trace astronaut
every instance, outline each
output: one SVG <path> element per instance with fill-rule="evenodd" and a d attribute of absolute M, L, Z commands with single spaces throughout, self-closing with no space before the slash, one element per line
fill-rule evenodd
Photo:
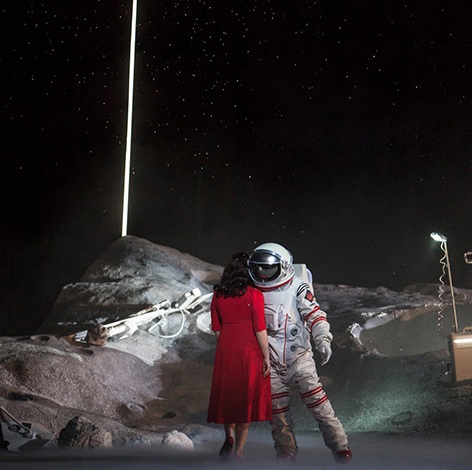
<path fill-rule="evenodd" d="M 305 283 L 295 272 L 292 255 L 287 249 L 277 243 L 264 243 L 256 248 L 251 254 L 248 261 L 248 268 L 250 275 L 256 286 L 263 292 L 265 304 L 265 316 L 270 349 L 272 405 L 273 409 L 272 435 L 278 460 L 294 460 L 297 452 L 297 444 L 293 429 L 289 391 L 291 385 L 296 385 L 304 403 L 317 422 L 326 446 L 332 451 L 335 461 L 339 463 L 348 463 L 352 456 L 345 431 L 341 422 L 337 417 L 319 380 L 311 346 L 311 336 L 321 357 L 321 365 L 327 364 L 331 356 L 331 345 L 332 336 L 325 312 L 321 309 L 312 292 L 310 274 L 303 265 L 294 265 L 304 271 L 306 275 Z"/>

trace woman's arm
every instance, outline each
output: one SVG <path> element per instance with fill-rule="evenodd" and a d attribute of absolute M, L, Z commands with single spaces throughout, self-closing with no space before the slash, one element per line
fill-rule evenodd
<path fill-rule="evenodd" d="M 212 298 L 210 312 L 211 310 L 211 327 L 217 338 L 217 340 L 220 333 L 221 326 L 218 311 L 216 294 L 214 294 Z"/>
<path fill-rule="evenodd" d="M 262 330 L 255 333 L 261 350 L 263 355 L 263 376 L 266 377 L 270 372 L 269 346 L 267 333 L 266 330 Z"/>

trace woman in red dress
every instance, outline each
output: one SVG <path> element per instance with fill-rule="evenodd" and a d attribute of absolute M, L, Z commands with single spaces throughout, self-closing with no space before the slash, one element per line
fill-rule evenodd
<path fill-rule="evenodd" d="M 232 256 L 223 273 L 221 283 L 215 286 L 211 307 L 212 329 L 217 337 L 217 342 L 207 421 L 224 424 L 226 438 L 219 454 L 221 460 L 226 460 L 234 454 L 238 458 L 242 458 L 251 422 L 272 420 L 269 350 L 264 315 L 264 302 L 262 293 L 251 285 L 247 269 L 248 254 L 239 253 Z"/>

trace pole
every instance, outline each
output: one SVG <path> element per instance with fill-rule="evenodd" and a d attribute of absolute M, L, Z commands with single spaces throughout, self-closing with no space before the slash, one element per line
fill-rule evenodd
<path fill-rule="evenodd" d="M 135 53 L 136 35 L 137 2 L 138 0 L 133 0 L 130 47 L 129 80 L 128 111 L 127 128 L 127 135 L 125 161 L 124 181 L 123 204 L 122 229 L 121 235 L 126 237 L 127 233 L 128 219 L 129 197 L 130 170 L 131 164 L 131 151 L 132 129 L 133 96 L 134 84 Z"/>
<path fill-rule="evenodd" d="M 454 325 L 455 333 L 459 332 L 458 324 L 456 308 L 454 293 L 452 278 L 451 270 L 447 246 L 447 242 L 442 242 L 442 247 L 445 253 L 448 270 L 448 278 L 449 276 L 451 294 L 453 311 L 454 319 Z"/>

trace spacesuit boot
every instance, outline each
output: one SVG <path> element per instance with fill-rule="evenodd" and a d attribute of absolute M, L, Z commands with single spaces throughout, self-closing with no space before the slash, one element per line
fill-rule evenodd
<path fill-rule="evenodd" d="M 349 447 L 344 448 L 346 449 L 336 450 L 338 451 L 333 451 L 333 456 L 336 463 L 342 464 L 346 464 L 350 462 L 352 458 L 352 453 Z"/>

